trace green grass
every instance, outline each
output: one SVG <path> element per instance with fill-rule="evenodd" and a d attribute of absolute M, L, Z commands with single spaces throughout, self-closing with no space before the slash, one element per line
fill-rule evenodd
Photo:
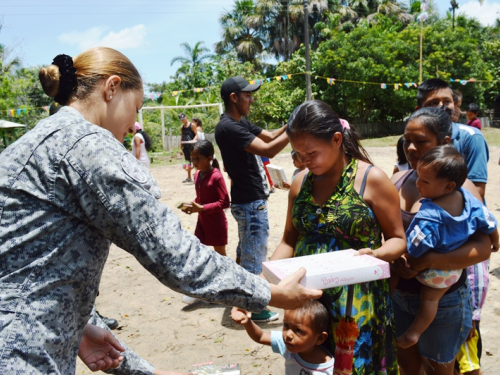
<path fill-rule="evenodd" d="M 485 138 L 487 142 L 490 146 L 500 146 L 500 129 L 498 128 L 487 127 L 482 129 L 482 131 Z"/>
<path fill-rule="evenodd" d="M 401 135 L 392 135 L 394 136 L 389 136 L 380 138 L 362 139 L 361 143 L 363 147 L 381 147 L 392 146 L 396 146 L 397 143 Z"/>

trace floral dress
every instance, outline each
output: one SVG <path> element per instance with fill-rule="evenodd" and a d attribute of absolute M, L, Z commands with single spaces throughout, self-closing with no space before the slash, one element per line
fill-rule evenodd
<path fill-rule="evenodd" d="M 333 194 L 321 208 L 316 204 L 312 195 L 312 189 L 315 176 L 309 172 L 293 205 L 292 216 L 293 223 L 299 233 L 294 252 L 294 257 L 347 249 L 376 248 L 381 247 L 381 229 L 375 216 L 362 198 L 364 183 L 359 194 L 354 188 L 354 182 L 358 167 L 358 160 L 352 159 L 343 171 L 341 178 Z M 354 297 L 351 315 L 357 324 L 360 332 L 354 347 L 353 374 L 398 374 L 393 313 L 388 282 L 386 279 L 366 283 L 356 284 L 354 288 Z M 347 286 L 341 286 L 324 291 L 322 300 L 330 309 L 333 321 L 329 351 L 334 353 L 335 345 L 332 333 L 346 312 Z"/>

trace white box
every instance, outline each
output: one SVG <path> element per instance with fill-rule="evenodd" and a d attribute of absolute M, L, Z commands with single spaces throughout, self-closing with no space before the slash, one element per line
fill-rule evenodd
<path fill-rule="evenodd" d="M 266 166 L 272 181 L 274 185 L 280 188 L 283 188 L 283 182 L 288 182 L 283 168 L 279 166 L 271 164 L 269 164 Z"/>
<path fill-rule="evenodd" d="M 240 368 L 238 364 L 222 365 L 214 365 L 212 361 L 207 363 L 197 364 L 193 366 L 190 372 L 196 374 L 213 374 L 234 375 L 240 375 Z"/>
<path fill-rule="evenodd" d="M 388 278 L 390 277 L 390 272 L 389 263 L 368 255 L 355 256 L 357 251 L 351 249 L 314 255 L 291 258 L 273 261 L 263 262 L 262 265 L 263 274 L 272 284 L 278 284 L 282 279 L 298 270 L 300 267 L 304 267 L 307 272 L 300 282 L 303 286 L 315 289 L 327 289 L 339 286 L 355 284 Z"/>

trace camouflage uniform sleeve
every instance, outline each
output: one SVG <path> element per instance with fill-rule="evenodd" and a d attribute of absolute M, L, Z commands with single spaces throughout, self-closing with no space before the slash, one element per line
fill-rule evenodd
<path fill-rule="evenodd" d="M 105 371 L 106 373 L 120 375 L 154 375 L 155 368 L 152 364 L 141 357 L 126 345 L 123 341 L 119 340 L 121 345 L 126 349 L 122 354 L 124 359 L 118 368 Z M 88 324 L 96 325 L 108 331 L 113 334 L 109 328 L 96 313 L 96 310 L 94 306 Z"/>
<path fill-rule="evenodd" d="M 146 168 L 136 159 L 114 138 L 91 134 L 75 144 L 60 164 L 61 183 L 57 187 L 62 195 L 69 190 L 63 183 L 70 184 L 87 221 L 96 228 L 107 238 L 130 253 L 151 273 L 162 283 L 176 291 L 210 301 L 238 307 L 254 312 L 260 312 L 269 302 L 271 296 L 269 283 L 256 275 L 250 274 L 229 258 L 221 256 L 200 243 L 196 237 L 181 228 L 180 221 L 172 211 L 158 200 L 160 192 L 154 179 Z"/>

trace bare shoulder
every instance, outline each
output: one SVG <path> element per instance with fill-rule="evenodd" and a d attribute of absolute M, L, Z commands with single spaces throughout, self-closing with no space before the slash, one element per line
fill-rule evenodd
<path fill-rule="evenodd" d="M 399 171 L 391 176 L 390 179 L 393 183 L 397 182 L 407 171 Z"/>
<path fill-rule="evenodd" d="M 289 199 L 294 200 L 298 194 L 301 188 L 303 182 L 306 177 L 308 172 L 309 172 L 307 168 L 297 174 L 294 178 L 291 185 L 289 193 Z"/>
<path fill-rule="evenodd" d="M 386 173 L 381 169 L 373 165 L 370 169 L 367 176 L 367 184 L 371 185 L 376 184 L 385 183 L 390 181 Z M 367 170 L 371 164 L 359 160 L 357 178 L 363 179 L 365 175 Z"/>

